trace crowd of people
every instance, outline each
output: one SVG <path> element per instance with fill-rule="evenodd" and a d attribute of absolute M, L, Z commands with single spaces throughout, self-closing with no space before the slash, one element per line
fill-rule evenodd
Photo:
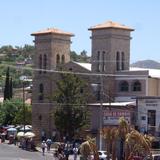
<path fill-rule="evenodd" d="M 56 160 L 68 160 L 70 154 L 73 154 L 74 158 L 74 160 L 77 160 L 77 157 L 79 152 L 78 145 L 75 143 L 74 145 L 69 143 L 69 142 L 65 143 L 62 143 L 58 144 L 56 149 L 53 154 L 53 155 L 55 159 Z M 46 150 L 49 151 L 50 151 L 50 148 L 52 143 L 51 139 L 47 139 L 46 141 L 43 140 L 41 144 L 42 154 L 43 155 L 45 155 Z"/>

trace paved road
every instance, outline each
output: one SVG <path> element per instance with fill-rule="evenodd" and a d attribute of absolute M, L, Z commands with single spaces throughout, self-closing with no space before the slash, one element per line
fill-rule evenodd
<path fill-rule="evenodd" d="M 21 149 L 14 145 L 2 144 L 1 142 L 0 147 L 0 160 L 53 160 L 53 158 L 52 154 L 47 154 L 44 156 L 43 157 L 42 153 L 38 152 L 32 152 L 24 150 Z"/>
<path fill-rule="evenodd" d="M 16 146 L 12 144 L 0 143 L 0 160 L 54 160 L 53 155 L 53 151 L 49 152 L 50 153 L 46 152 L 45 155 L 44 157 L 41 152 L 40 147 L 37 152 L 32 152 L 24 150 L 23 150 L 17 146 Z M 70 155 L 69 158 L 69 160 L 74 160 L 73 155 Z M 79 160 L 79 155 L 77 159 L 78 160 Z"/>

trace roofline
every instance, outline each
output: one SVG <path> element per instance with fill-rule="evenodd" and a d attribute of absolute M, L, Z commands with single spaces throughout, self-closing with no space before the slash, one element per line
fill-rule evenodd
<path fill-rule="evenodd" d="M 34 32 L 36 33 L 32 33 L 31 36 L 45 35 L 53 34 L 54 36 L 54 34 L 59 35 L 63 35 L 67 36 L 74 37 L 75 35 L 71 33 L 62 33 L 48 32 L 40 32 L 42 33 L 38 32 Z"/>
<path fill-rule="evenodd" d="M 136 96 L 138 97 L 134 97 L 131 99 L 160 99 L 160 96 Z"/>
<path fill-rule="evenodd" d="M 93 28 L 95 27 L 91 28 L 93 27 L 87 29 L 90 31 L 95 30 L 111 29 L 118 29 L 123 30 L 134 31 L 136 30 L 131 28 L 127 28 L 115 27 L 105 27 Z"/>

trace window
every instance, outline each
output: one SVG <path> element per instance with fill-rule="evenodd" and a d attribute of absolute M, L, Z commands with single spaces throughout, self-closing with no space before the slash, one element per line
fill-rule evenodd
<path fill-rule="evenodd" d="M 80 93 L 83 94 L 84 92 L 83 88 L 80 88 Z"/>
<path fill-rule="evenodd" d="M 40 75 L 42 72 L 42 55 L 40 53 L 39 58 L 39 70 L 40 68 L 39 73 Z"/>
<path fill-rule="evenodd" d="M 105 69 L 105 51 L 103 51 L 102 56 L 102 70 L 104 73 Z"/>
<path fill-rule="evenodd" d="M 132 91 L 141 91 L 141 83 L 138 81 L 137 81 L 133 83 L 132 86 Z"/>
<path fill-rule="evenodd" d="M 60 57 L 58 53 L 56 56 L 56 64 L 58 65 L 60 62 Z"/>
<path fill-rule="evenodd" d="M 129 85 L 127 81 L 122 81 L 124 82 L 120 82 L 119 90 L 123 92 L 125 92 L 129 90 Z"/>
<path fill-rule="evenodd" d="M 43 91 L 44 93 L 44 87 L 42 83 L 39 85 L 39 100 L 43 100 L 44 96 L 43 93 L 44 95 Z"/>
<path fill-rule="evenodd" d="M 118 51 L 116 54 L 116 68 L 118 72 L 120 69 L 120 53 Z"/>
<path fill-rule="evenodd" d="M 141 120 L 146 120 L 146 116 L 141 116 Z"/>
<path fill-rule="evenodd" d="M 98 51 L 97 54 L 97 72 L 100 72 L 100 51 Z"/>
<path fill-rule="evenodd" d="M 97 101 L 99 101 L 101 97 L 101 88 L 100 83 L 92 83 L 91 85 L 93 89 L 93 92 L 95 96 Z"/>
<path fill-rule="evenodd" d="M 45 53 L 43 57 L 44 57 L 44 64 L 43 65 L 44 73 L 46 73 L 47 65 L 47 55 Z"/>
<path fill-rule="evenodd" d="M 122 52 L 121 61 L 121 67 L 123 71 L 125 66 L 125 64 L 124 66 L 125 62 L 125 57 L 124 52 Z"/>
<path fill-rule="evenodd" d="M 100 58 L 100 51 L 98 51 L 97 54 L 97 59 L 99 62 Z"/>
<path fill-rule="evenodd" d="M 66 63 L 65 62 L 65 57 L 66 56 L 62 55 L 61 60 L 62 64 Z"/>

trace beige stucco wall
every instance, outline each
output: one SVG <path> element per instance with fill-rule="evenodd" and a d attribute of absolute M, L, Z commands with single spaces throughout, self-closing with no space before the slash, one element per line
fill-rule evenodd
<path fill-rule="evenodd" d="M 160 80 L 156 78 L 148 78 L 148 96 L 160 96 L 160 90 L 159 92 L 160 86 Z"/>

